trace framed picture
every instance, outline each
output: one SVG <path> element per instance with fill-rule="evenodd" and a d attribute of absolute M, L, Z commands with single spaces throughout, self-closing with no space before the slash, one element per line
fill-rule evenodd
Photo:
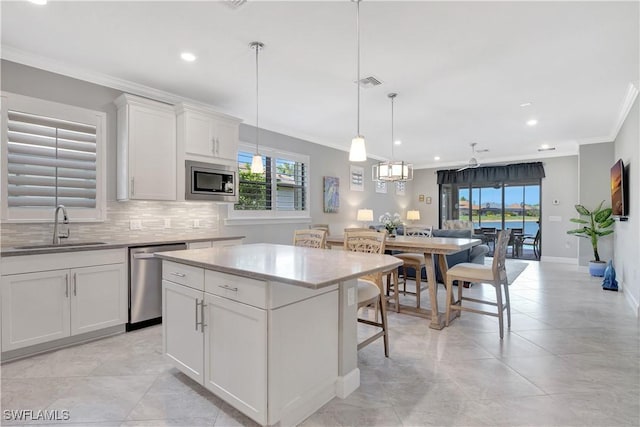
<path fill-rule="evenodd" d="M 395 184 L 396 195 L 400 195 L 403 196 L 405 195 L 406 183 L 405 181 L 396 181 Z"/>
<path fill-rule="evenodd" d="M 418 201 L 420 202 L 424 202 L 425 198 L 425 195 L 424 194 L 420 194 L 418 197 Z"/>
<path fill-rule="evenodd" d="M 384 181 L 376 181 L 375 184 L 375 189 L 376 193 L 387 193 L 387 183 Z"/>
<path fill-rule="evenodd" d="M 363 167 L 351 165 L 350 168 L 350 191 L 364 191 L 364 169 Z"/>
<path fill-rule="evenodd" d="M 323 205 L 325 213 L 337 213 L 339 209 L 339 178 L 335 177 L 325 176 L 323 179 Z"/>
<path fill-rule="evenodd" d="M 432 203 L 432 199 L 429 195 L 427 198 L 426 196 L 426 204 L 430 204 Z"/>

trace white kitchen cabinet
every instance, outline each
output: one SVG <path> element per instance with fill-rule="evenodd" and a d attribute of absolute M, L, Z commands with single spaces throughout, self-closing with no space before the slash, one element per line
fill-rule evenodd
<path fill-rule="evenodd" d="M 42 255 L 7 257 L 1 260 L 2 276 L 0 280 L 2 303 L 2 352 L 13 350 L 123 324 L 127 322 L 127 279 L 125 257 L 125 250 L 114 250 L 76 252 L 72 258 L 66 253 Z"/>
<path fill-rule="evenodd" d="M 203 298 L 203 292 L 189 287 L 163 280 L 163 346 L 165 355 L 184 373 L 199 383 L 204 383 L 204 344 L 201 324 L 203 315 L 201 306 Z"/>
<path fill-rule="evenodd" d="M 242 277 L 164 260 L 163 265 L 163 341 L 164 353 L 174 366 L 234 407 L 262 425 L 282 424 L 289 425 L 299 422 L 335 395 L 335 382 L 338 370 L 338 298 L 337 285 L 317 290 Z"/>
<path fill-rule="evenodd" d="M 204 296 L 205 330 L 204 335 L 205 387 L 256 421 L 263 425 L 267 422 L 267 311 L 205 292 Z"/>
<path fill-rule="evenodd" d="M 11 350 L 70 336 L 69 281 L 69 270 L 58 270 L 43 272 L 21 274 L 3 277 L 1 293 L 2 301 L 2 351 Z"/>
<path fill-rule="evenodd" d="M 176 118 L 173 106 L 126 94 L 114 100 L 117 107 L 117 150 L 118 154 L 117 200 L 176 200 L 177 177 L 176 172 Z"/>
<path fill-rule="evenodd" d="M 218 160 L 236 162 L 239 137 L 239 125 L 241 121 L 233 117 L 212 111 L 200 109 L 184 104 L 180 104 L 176 107 L 178 135 L 178 144 L 187 159 L 214 163 Z"/>

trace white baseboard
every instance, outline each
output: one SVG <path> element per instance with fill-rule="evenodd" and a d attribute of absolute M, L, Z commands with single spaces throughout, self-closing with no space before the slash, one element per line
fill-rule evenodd
<path fill-rule="evenodd" d="M 541 258 L 541 262 L 557 263 L 568 264 L 572 264 L 577 265 L 578 263 L 578 259 L 576 258 L 560 257 L 556 257 L 542 256 Z"/>
<path fill-rule="evenodd" d="M 357 389 L 360 385 L 360 372 L 359 368 L 356 368 L 344 376 L 338 378 L 336 382 L 336 395 L 340 398 L 344 399 Z"/>
<path fill-rule="evenodd" d="M 625 292 L 624 290 L 625 288 L 624 283 L 620 283 L 619 288 L 624 292 L 625 296 L 626 299 L 636 316 L 636 317 L 640 317 L 640 304 L 637 299 L 633 296 L 631 292 Z"/>

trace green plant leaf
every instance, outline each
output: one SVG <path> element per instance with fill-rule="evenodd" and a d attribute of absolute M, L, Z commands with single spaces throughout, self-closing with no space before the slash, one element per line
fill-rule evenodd
<path fill-rule="evenodd" d="M 615 231 L 613 230 L 606 230 L 602 231 L 598 231 L 597 234 L 600 237 L 608 235 L 613 233 Z"/>
<path fill-rule="evenodd" d="M 611 216 L 612 210 L 611 208 L 607 208 L 599 211 L 595 214 L 594 219 L 597 223 L 602 223 L 605 221 Z"/>
<path fill-rule="evenodd" d="M 604 229 L 609 227 L 615 223 L 615 221 L 613 218 L 609 218 L 601 224 L 600 223 L 600 227 Z"/>
<path fill-rule="evenodd" d="M 579 214 L 587 216 L 591 215 L 590 214 L 590 213 L 584 206 L 577 204 L 579 205 L 575 205 L 575 209 L 577 210 Z"/>
<path fill-rule="evenodd" d="M 575 230 L 571 230 L 567 231 L 567 234 L 572 234 L 576 235 L 580 233 L 584 233 L 584 230 L 582 229 L 573 229 Z M 586 237 L 585 235 L 584 237 Z"/>
<path fill-rule="evenodd" d="M 578 218 L 571 218 L 570 221 L 576 223 L 584 224 L 588 224 L 588 221 Z"/>

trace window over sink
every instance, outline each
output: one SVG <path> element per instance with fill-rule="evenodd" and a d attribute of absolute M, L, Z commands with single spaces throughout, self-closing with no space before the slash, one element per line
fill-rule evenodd
<path fill-rule="evenodd" d="M 72 221 L 103 221 L 105 217 L 106 182 L 104 178 L 105 164 L 104 145 L 106 122 L 106 113 L 9 93 L 2 93 L 2 121 L 3 125 L 2 150 L 2 222 L 33 222 L 52 221 L 55 206 L 64 204 Z"/>

